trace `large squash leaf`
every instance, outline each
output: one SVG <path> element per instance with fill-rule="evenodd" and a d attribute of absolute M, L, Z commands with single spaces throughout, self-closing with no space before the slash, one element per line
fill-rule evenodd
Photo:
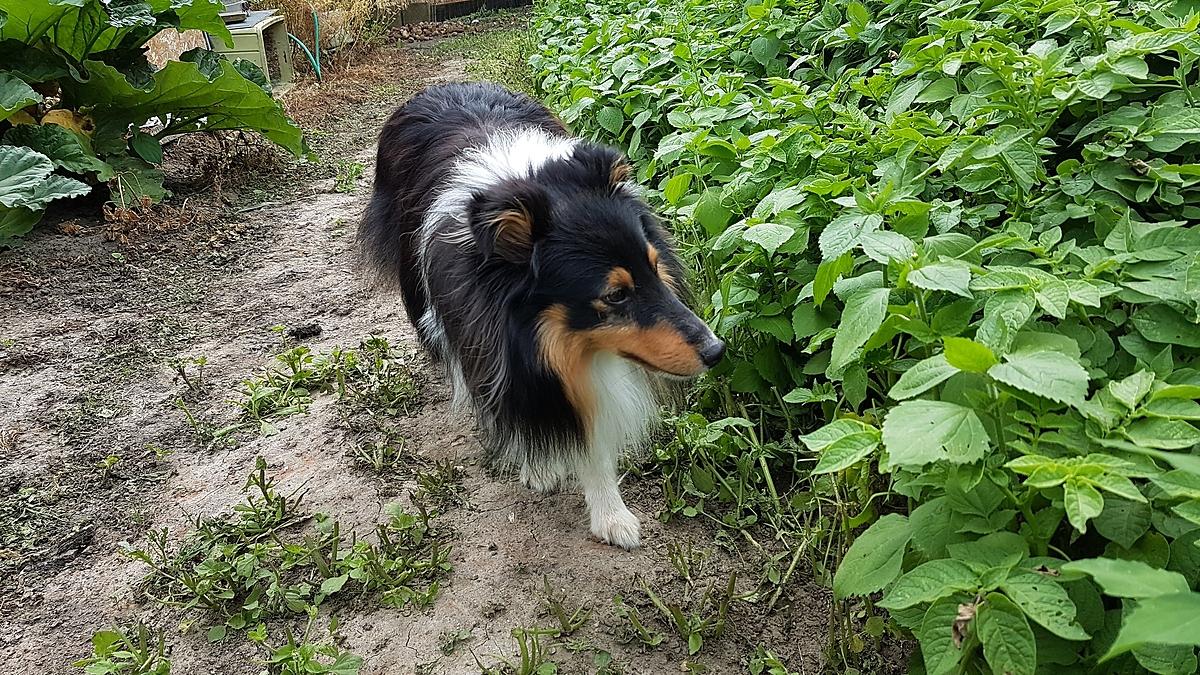
<path fill-rule="evenodd" d="M 98 0 L 0 0 L 0 13 L 7 14 L 7 20 L 0 27 L 0 39 L 14 39 L 32 45 L 53 31 L 53 42 L 60 51 L 80 62 L 95 53 L 121 48 L 130 49 L 142 46 L 153 36 L 166 29 L 186 30 L 198 29 L 222 39 L 226 44 L 232 46 L 232 39 L 220 16 L 224 5 L 213 0 L 155 0 L 106 4 Z"/>
<path fill-rule="evenodd" d="M 47 204 L 55 199 L 73 197 L 88 193 L 91 188 L 82 182 L 52 173 L 54 165 L 48 157 L 27 147 L 0 145 L 0 240 L 23 234 L 36 224 Z"/>
<path fill-rule="evenodd" d="M 4 134 L 3 143 L 15 146 L 26 146 L 48 157 L 56 166 L 75 173 L 87 173 L 96 172 L 100 180 L 106 180 L 111 177 L 112 169 L 92 152 L 85 137 L 57 124 L 44 124 L 42 125 L 22 125 L 11 128 Z"/>
<path fill-rule="evenodd" d="M 7 119 L 18 111 L 41 101 L 42 97 L 23 81 L 6 72 L 0 72 L 0 121 Z"/>
<path fill-rule="evenodd" d="M 249 129 L 259 131 L 270 140 L 299 156 L 307 152 L 300 129 L 292 124 L 276 101 L 260 87 L 244 77 L 226 60 L 222 60 L 209 78 L 192 63 L 173 61 L 155 74 L 153 86 L 148 92 L 135 88 L 115 69 L 104 63 L 89 61 L 84 63 L 92 77 L 85 83 L 71 82 L 69 88 L 73 100 L 87 101 L 93 106 L 92 115 L 98 120 L 96 139 L 97 145 L 125 135 L 131 125 L 138 125 L 155 116 L 167 122 L 169 133 L 222 129 Z"/>

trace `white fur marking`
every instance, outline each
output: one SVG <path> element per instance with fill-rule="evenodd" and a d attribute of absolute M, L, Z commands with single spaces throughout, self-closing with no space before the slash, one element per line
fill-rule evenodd
<path fill-rule="evenodd" d="M 590 446 L 584 456 L 580 458 L 576 469 L 589 511 L 592 534 L 604 541 L 628 549 L 636 548 L 640 542 L 640 527 L 637 517 L 628 509 L 620 495 L 618 477 L 618 462 L 622 451 L 645 441 L 658 414 L 657 401 L 645 370 L 615 354 L 601 353 L 592 358 L 591 377 L 597 404 L 596 415 L 590 437 Z"/>

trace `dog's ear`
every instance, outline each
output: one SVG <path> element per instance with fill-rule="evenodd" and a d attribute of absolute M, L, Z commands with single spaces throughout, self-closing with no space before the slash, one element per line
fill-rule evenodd
<path fill-rule="evenodd" d="M 475 195 L 470 208 L 470 220 L 473 236 L 480 251 L 487 260 L 494 256 L 516 265 L 525 265 L 529 263 L 535 245 L 549 230 L 549 210 L 547 196 L 539 186 L 529 181 L 506 181 L 488 190 Z"/>

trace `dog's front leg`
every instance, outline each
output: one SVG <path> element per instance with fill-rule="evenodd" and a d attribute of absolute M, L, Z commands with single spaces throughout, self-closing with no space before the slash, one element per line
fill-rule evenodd
<path fill-rule="evenodd" d="M 577 468 L 577 475 L 582 487 L 590 518 L 591 533 L 605 542 L 629 550 L 637 548 L 640 542 L 640 525 L 637 517 L 627 508 L 620 494 L 617 476 L 617 455 L 593 449 L 580 459 Z"/>

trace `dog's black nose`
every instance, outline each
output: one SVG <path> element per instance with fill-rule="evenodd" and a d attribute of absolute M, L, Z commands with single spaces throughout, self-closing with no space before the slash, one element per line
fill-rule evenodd
<path fill-rule="evenodd" d="M 698 353 L 701 360 L 705 366 L 710 368 L 716 365 L 722 358 L 726 350 L 726 345 L 722 340 L 714 338 L 700 349 Z"/>

